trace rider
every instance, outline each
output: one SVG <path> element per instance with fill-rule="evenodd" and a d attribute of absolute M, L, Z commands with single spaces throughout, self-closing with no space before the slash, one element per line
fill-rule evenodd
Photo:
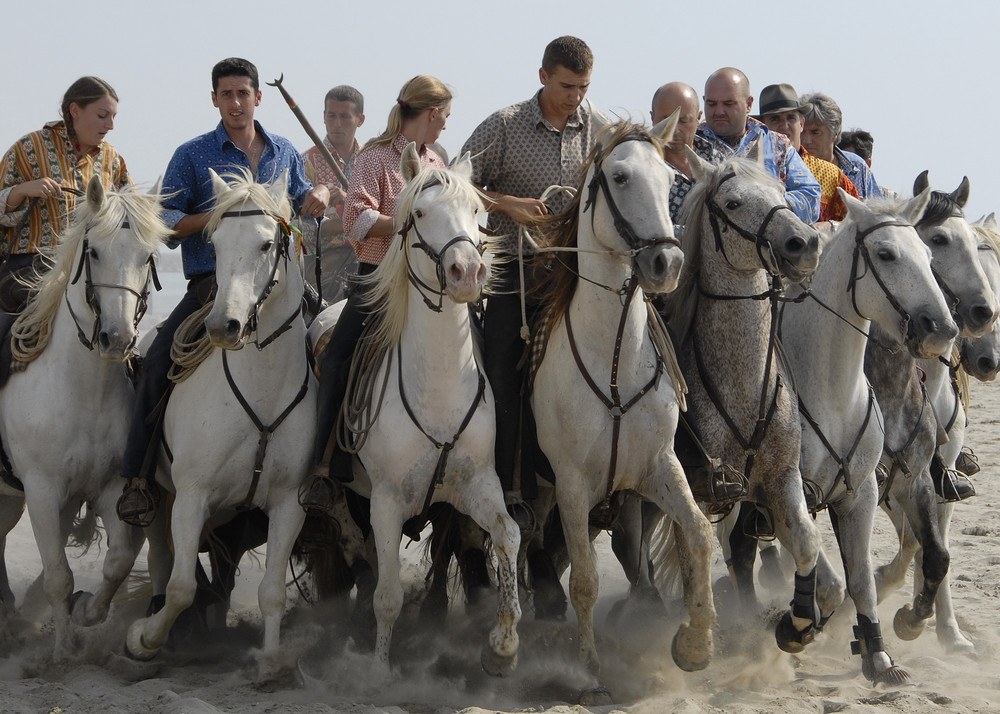
<path fill-rule="evenodd" d="M 62 120 L 51 122 L 18 140 L 6 153 L 0 163 L 0 248 L 5 259 L 0 268 L 0 340 L 4 345 L 0 351 L 0 383 L 6 379 L 10 364 L 10 354 L 6 336 L 27 301 L 28 291 L 23 281 L 36 271 L 46 269 L 40 254 L 55 248 L 59 237 L 67 226 L 80 195 L 93 176 L 99 176 L 106 190 L 119 189 L 132 184 L 124 160 L 104 138 L 113 128 L 118 106 L 118 95 L 108 83 L 96 77 L 86 76 L 77 80 L 66 90 L 61 105 Z M 0 445 L 0 477 L 7 481 L 10 474 Z"/>
<path fill-rule="evenodd" d="M 516 259 L 496 262 L 485 314 L 485 368 L 496 402 L 496 466 L 509 510 L 523 531 L 532 529 L 533 515 L 524 500 L 537 496 L 529 443 L 519 444 L 523 408 L 522 371 L 518 366 L 526 346 L 520 335 L 521 319 L 520 283 L 517 259 L 519 227 L 533 224 L 548 213 L 559 213 L 570 199 L 560 192 L 544 202 L 540 198 L 549 186 L 577 186 L 584 176 L 586 160 L 596 138 L 592 109 L 582 103 L 590 86 L 593 63 L 592 51 L 582 39 L 566 35 L 550 42 L 544 50 L 539 76 L 542 87 L 530 99 L 494 112 L 477 127 L 461 150 L 471 153 L 473 168 L 472 182 L 487 193 L 488 228 L 503 239 L 499 254 Z M 525 306 L 530 325 L 537 305 L 529 304 Z"/>
<path fill-rule="evenodd" d="M 173 245 L 180 244 L 185 277 L 189 280 L 187 292 L 159 330 L 145 357 L 137 392 L 137 398 L 122 467 L 122 476 L 128 480 L 118 504 L 118 518 L 133 524 L 146 524 L 156 507 L 157 493 L 150 469 L 153 460 L 146 457 L 157 434 L 153 412 L 161 414 L 169 386 L 170 348 L 178 326 L 208 299 L 214 284 L 215 260 L 214 251 L 204 232 L 214 197 L 209 168 L 221 174 L 243 168 L 249 169 L 259 183 L 273 182 L 287 169 L 289 197 L 300 214 L 315 217 L 322 216 L 327 207 L 330 192 L 325 185 L 312 186 L 305 177 L 301 156 L 287 139 L 266 132 L 254 118 L 254 113 L 261 100 L 257 68 L 244 58 L 228 58 L 217 63 L 212 70 L 212 102 L 219 110 L 221 121 L 215 129 L 180 146 L 169 163 L 162 187 L 165 222 L 174 229 Z"/>
<path fill-rule="evenodd" d="M 369 141 L 359 153 L 350 176 L 343 217 L 346 234 L 358 257 L 358 276 L 371 274 L 386 255 L 395 238 L 394 214 L 398 197 L 405 185 L 400 166 L 403 151 L 410 142 L 416 143 L 423 166 L 445 168 L 445 161 L 431 148 L 445 128 L 451 109 L 451 91 L 435 77 L 420 75 L 404 83 L 389 114 L 386 131 Z M 330 475 L 343 483 L 353 480 L 351 456 L 335 446 L 337 438 L 334 428 L 346 394 L 350 361 L 370 310 L 363 303 L 364 294 L 354 289 L 349 297 L 321 360 L 315 452 L 315 474 L 299 500 L 306 510 L 328 513 L 332 510 L 339 486 Z"/>

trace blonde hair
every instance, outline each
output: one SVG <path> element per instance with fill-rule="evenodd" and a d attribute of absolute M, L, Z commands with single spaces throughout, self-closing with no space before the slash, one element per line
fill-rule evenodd
<path fill-rule="evenodd" d="M 395 104 L 390 111 L 385 131 L 366 143 L 363 150 L 379 146 L 392 144 L 401 133 L 404 121 L 417 116 L 427 109 L 437 109 L 442 110 L 452 101 L 452 93 L 441 81 L 434 77 L 426 75 L 418 75 L 405 83 L 399 93 Z"/>

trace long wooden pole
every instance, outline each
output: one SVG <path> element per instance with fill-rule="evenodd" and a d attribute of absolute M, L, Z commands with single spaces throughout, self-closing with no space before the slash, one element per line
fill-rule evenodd
<path fill-rule="evenodd" d="M 326 146 L 322 139 L 314 130 L 298 105 L 282 85 L 283 74 L 273 82 L 266 83 L 270 86 L 277 87 L 289 107 L 313 142 L 336 175 L 344 190 L 348 189 L 348 179 Z"/>

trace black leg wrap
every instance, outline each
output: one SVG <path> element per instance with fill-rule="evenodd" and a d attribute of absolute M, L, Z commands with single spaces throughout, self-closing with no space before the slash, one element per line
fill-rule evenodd
<path fill-rule="evenodd" d="M 886 652 L 881 632 L 880 623 L 874 623 L 864 615 L 857 614 L 858 625 L 852 629 L 857 640 L 851 642 L 852 654 L 860 655 L 862 659 L 862 672 L 867 679 L 875 684 L 883 683 L 895 685 L 904 684 L 914 684 L 909 674 L 906 670 L 894 664 L 891 658 L 886 654 L 891 665 L 883 671 L 876 671 L 874 659 L 874 655 L 880 652 Z"/>
<path fill-rule="evenodd" d="M 793 599 L 790 603 L 791 610 L 782 617 L 775 630 L 775 638 L 780 649 L 790 653 L 798 653 L 814 640 L 817 633 L 825 621 L 822 617 L 815 595 L 816 587 L 816 567 L 808 574 L 801 576 L 796 572 L 794 580 L 794 592 Z M 809 620 L 810 624 L 801 630 L 797 630 L 792 621 L 792 616 Z"/>

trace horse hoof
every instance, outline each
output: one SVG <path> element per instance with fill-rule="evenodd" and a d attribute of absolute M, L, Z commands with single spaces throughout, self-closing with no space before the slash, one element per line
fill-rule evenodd
<path fill-rule="evenodd" d="M 603 686 L 599 686 L 582 692 L 579 700 L 579 704 L 584 707 L 605 706 L 609 706 L 614 703 L 609 690 Z"/>
<path fill-rule="evenodd" d="M 672 658 L 677 666 L 684 671 L 691 672 L 703 670 L 707 667 L 711 659 L 713 648 L 710 634 L 708 637 L 700 636 L 686 623 L 682 623 L 672 640 L 671 651 Z"/>
<path fill-rule="evenodd" d="M 125 645 L 125 654 L 130 658 L 141 661 L 147 661 L 155 657 L 159 650 L 147 647 L 143 642 L 142 635 L 143 630 L 142 619 L 132 624 L 129 628 L 126 636 Z"/>
<path fill-rule="evenodd" d="M 810 644 L 815 638 L 816 630 L 811 624 L 801 631 L 796 629 L 792 621 L 790 612 L 786 612 L 775 627 L 775 639 L 780 650 L 792 654 L 802 653 L 806 645 Z"/>
<path fill-rule="evenodd" d="M 915 685 L 916 683 L 905 669 L 897 665 L 891 665 L 886 669 L 875 674 L 872 680 L 873 685 L 884 684 L 891 686 L 911 685 Z"/>
<path fill-rule="evenodd" d="M 923 632 L 926 621 L 917 617 L 910 603 L 907 603 L 896 612 L 893 622 L 893 628 L 895 633 L 901 640 L 910 641 L 917 639 Z"/>
<path fill-rule="evenodd" d="M 489 646 L 483 646 L 481 654 L 481 664 L 485 672 L 491 676 L 500 677 L 510 674 L 515 670 L 518 664 L 518 655 L 516 651 L 512 655 L 506 656 L 495 653 Z"/>
<path fill-rule="evenodd" d="M 70 613 L 72 622 L 77 625 L 84 626 L 90 626 L 97 623 L 89 620 L 87 616 L 87 608 L 93 597 L 91 593 L 84 591 L 77 591 L 70 597 Z"/>

